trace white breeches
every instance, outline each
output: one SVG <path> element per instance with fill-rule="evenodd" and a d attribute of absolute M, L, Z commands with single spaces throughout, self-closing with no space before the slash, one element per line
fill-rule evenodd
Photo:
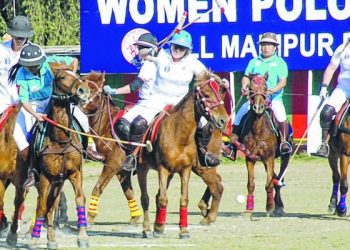
<path fill-rule="evenodd" d="M 329 98 L 327 102 L 327 104 L 333 107 L 334 107 L 336 112 L 340 112 L 339 111 L 344 103 L 349 97 L 350 99 L 350 87 L 344 88 L 346 87 L 340 86 L 338 85 L 333 91 Z"/>
<path fill-rule="evenodd" d="M 285 108 L 283 102 L 280 100 L 272 100 L 271 104 L 271 108 L 278 122 L 283 122 L 287 120 L 287 117 Z M 247 101 L 241 106 L 236 115 L 233 124 L 238 126 L 243 116 L 247 113 L 250 108 L 249 102 Z"/>
<path fill-rule="evenodd" d="M 71 109 L 73 109 L 73 115 L 79 122 L 83 129 L 85 133 L 89 133 L 90 131 L 89 122 L 88 118 L 81 110 L 78 106 L 71 105 Z"/>
<path fill-rule="evenodd" d="M 36 118 L 22 107 L 19 112 L 17 118 L 15 125 L 14 130 L 13 136 L 19 150 L 21 151 L 28 147 L 29 146 L 29 142 L 27 141 L 27 137 L 30 133 L 31 130 L 33 126 L 36 121 Z M 31 103 L 31 105 L 34 111 L 40 113 L 44 113 L 48 104 L 50 100 L 51 99 L 45 99 L 47 100 L 39 101 L 35 101 Z"/>

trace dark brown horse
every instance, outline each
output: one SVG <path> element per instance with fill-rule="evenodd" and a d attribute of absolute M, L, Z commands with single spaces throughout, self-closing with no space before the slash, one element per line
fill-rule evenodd
<path fill-rule="evenodd" d="M 82 81 L 67 65 L 62 65 L 58 63 L 51 63 L 50 66 L 54 75 L 53 95 L 51 101 L 52 108 L 48 117 L 51 121 L 45 132 L 42 147 L 37 159 L 34 159 L 36 164 L 39 168 L 40 173 L 38 189 L 39 193 L 36 215 L 36 219 L 32 234 L 32 246 L 35 247 L 40 236 L 41 227 L 46 216 L 48 220 L 48 231 L 47 235 L 48 243 L 48 248 L 57 248 L 57 244 L 55 238 L 53 223 L 53 206 L 61 190 L 66 179 L 70 180 L 76 195 L 76 199 L 79 232 L 78 239 L 78 245 L 81 247 L 87 247 L 89 243 L 86 231 L 85 204 L 85 197 L 82 188 L 82 146 L 77 134 L 68 131 L 62 127 L 70 128 L 72 123 L 71 103 L 79 103 L 87 101 L 90 94 L 90 90 L 87 84 Z M 7 238 L 7 243 L 12 246 L 16 245 L 17 239 L 17 219 L 19 207 L 23 202 L 23 185 L 25 178 L 17 178 L 18 182 L 16 186 L 16 192 L 14 220 Z M 21 169 L 25 175 L 27 173 L 23 170 L 25 163 L 20 163 L 17 158 L 17 171 Z M 58 127 L 56 123 L 61 124 Z"/>
<path fill-rule="evenodd" d="M 131 216 L 130 223 L 135 223 L 141 215 L 141 213 L 135 200 L 129 173 L 122 173 L 121 164 L 125 158 L 125 153 L 118 144 L 112 141 L 107 141 L 95 139 L 95 143 L 98 151 L 105 155 L 106 159 L 102 172 L 92 192 L 88 213 L 88 222 L 92 223 L 97 214 L 98 208 L 98 201 L 104 189 L 115 175 L 120 182 L 125 195 L 128 201 Z M 84 107 L 84 111 L 89 117 L 89 123 L 95 133 L 100 137 L 113 138 L 112 119 L 121 110 L 111 102 L 102 92 L 105 82 L 104 73 L 93 72 L 83 77 L 88 82 L 92 92 L 89 104 Z M 209 209 L 209 200 L 206 196 L 198 203 L 204 217 L 201 224 L 209 224 L 215 221 L 216 218 L 223 189 L 221 182 L 221 178 L 217 173 L 215 168 L 208 169 L 195 165 L 192 170 L 202 178 L 208 187 L 206 193 L 212 194 L 212 201 Z M 220 130 L 216 130 L 213 135 L 209 145 L 210 152 L 220 155 L 220 149 L 219 145 L 221 141 L 221 135 Z"/>
<path fill-rule="evenodd" d="M 113 177 L 116 176 L 121 184 L 125 197 L 127 198 L 130 211 L 130 223 L 134 225 L 142 214 L 142 213 L 138 206 L 134 196 L 134 192 L 131 183 L 130 174 L 125 173 L 121 175 L 121 164 L 125 158 L 124 150 L 115 141 L 99 139 L 94 138 L 94 140 L 97 150 L 105 156 L 104 166 L 101 174 L 92 192 L 88 212 L 88 222 L 92 225 L 98 212 L 98 204 L 99 198 L 105 188 Z M 112 125 L 113 119 L 121 109 L 117 108 L 103 92 L 103 87 L 105 83 L 105 74 L 93 72 L 83 77 L 85 79 L 91 88 L 91 92 L 90 102 L 83 107 L 84 112 L 89 116 L 89 124 L 93 133 L 98 135 L 100 137 L 113 138 L 114 131 Z"/>
<path fill-rule="evenodd" d="M 144 154 L 144 163 L 140 164 L 137 169 L 139 183 L 141 191 L 141 201 L 144 212 L 143 233 L 144 237 L 151 237 L 151 232 L 149 214 L 149 198 L 147 188 L 147 175 L 150 167 L 158 171 L 159 189 L 156 199 L 157 211 L 154 226 L 154 235 L 157 236 L 164 231 L 168 202 L 167 189 L 171 179 L 175 173 L 179 173 L 181 180 L 180 217 L 179 225 L 180 229 L 179 238 L 189 238 L 189 233 L 187 220 L 188 192 L 188 186 L 191 170 L 196 167 L 199 173 L 203 167 L 199 166 L 195 138 L 195 133 L 197 129 L 197 124 L 201 116 L 205 116 L 209 122 L 219 129 L 223 129 L 226 125 L 228 117 L 219 92 L 219 83 L 221 86 L 221 79 L 208 71 L 197 78 L 194 90 L 190 91 L 162 122 L 152 152 Z M 216 146 L 221 147 L 221 139 Z"/>
<path fill-rule="evenodd" d="M 255 164 L 258 159 L 262 161 L 267 173 L 265 188 L 267 194 L 266 205 L 267 214 L 284 215 L 284 206 L 281 198 L 280 185 L 274 185 L 275 181 L 281 178 L 289 162 L 290 154 L 285 154 L 281 155 L 281 162 L 280 171 L 278 177 L 275 173 L 275 158 L 278 157 L 279 136 L 276 128 L 272 124 L 272 119 L 273 115 L 271 110 L 268 105 L 268 95 L 266 82 L 268 75 L 266 73 L 264 77 L 259 75 L 250 75 L 249 93 L 248 97 L 250 102 L 250 110 L 249 110 L 245 121 L 246 127 L 242 132 L 241 139 L 243 143 L 251 153 L 251 157 L 246 157 L 246 164 L 248 172 L 248 182 L 247 187 L 248 191 L 246 207 L 246 213 L 252 213 L 254 209 L 254 191 L 255 187 L 254 178 L 255 180 L 254 171 Z"/>
<path fill-rule="evenodd" d="M 332 171 L 333 188 L 329 206 L 329 214 L 336 214 L 339 216 L 346 216 L 347 212 L 346 198 L 348 190 L 348 182 L 347 178 L 348 172 L 348 168 L 350 161 L 350 123 L 349 100 L 343 106 L 342 110 L 337 117 L 336 122 L 332 126 L 331 136 L 329 141 L 330 151 L 328 158 L 329 163 Z M 340 188 L 340 197 L 338 194 Z"/>

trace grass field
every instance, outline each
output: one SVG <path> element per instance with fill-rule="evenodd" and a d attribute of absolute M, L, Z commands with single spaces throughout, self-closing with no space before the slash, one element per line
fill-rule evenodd
<path fill-rule="evenodd" d="M 266 216 L 265 207 L 266 194 L 264 188 L 266 176 L 262 163 L 257 164 L 256 169 L 255 210 L 252 217 L 244 216 L 245 204 L 240 204 L 235 201 L 238 194 L 246 194 L 247 175 L 244 161 L 229 162 L 225 160 L 219 167 L 219 172 L 222 177 L 225 190 L 222 198 L 217 221 L 209 226 L 203 226 L 199 224 L 201 217 L 197 204 L 205 188 L 203 181 L 195 175 L 191 175 L 190 188 L 189 215 L 188 219 L 191 238 L 186 240 L 180 240 L 178 236 L 178 217 L 180 185 L 178 176 L 175 176 L 168 193 L 169 201 L 167 223 L 164 236 L 160 238 L 142 239 L 142 222 L 137 226 L 128 225 L 129 215 L 128 206 L 116 178 L 112 180 L 100 198 L 99 209 L 99 214 L 96 220 L 96 224 L 88 229 L 90 244 L 90 249 L 134 249 L 146 247 L 160 249 L 326 249 L 350 249 L 350 222 L 348 216 L 341 218 L 327 214 L 329 200 L 332 186 L 331 179 L 331 172 L 326 160 L 303 156 L 297 156 L 290 165 L 285 179 L 286 185 L 282 190 L 282 197 L 284 202 L 286 215 L 280 218 Z M 86 162 L 84 166 L 84 189 L 88 204 L 91 191 L 101 171 L 101 164 Z M 18 247 L 23 249 L 28 241 L 23 235 L 35 210 L 36 194 L 33 189 L 28 196 L 22 229 L 20 234 Z M 65 191 L 68 199 L 69 223 L 72 227 L 76 226 L 76 212 L 73 191 L 70 184 L 66 182 Z M 157 177 L 155 171 L 150 171 L 149 192 L 151 200 L 150 213 L 152 221 L 155 217 L 155 203 L 154 199 L 157 188 Z M 68 235 L 58 232 L 56 236 L 61 249 L 76 249 L 76 235 Z M 13 209 L 14 188 L 10 186 L 5 197 L 5 213 L 9 219 Z M 136 177 L 134 175 L 133 184 L 137 200 L 139 202 L 140 193 Z M 46 248 L 46 237 L 44 233 L 41 238 L 41 247 Z M 0 248 L 5 246 L 4 239 L 0 239 Z"/>

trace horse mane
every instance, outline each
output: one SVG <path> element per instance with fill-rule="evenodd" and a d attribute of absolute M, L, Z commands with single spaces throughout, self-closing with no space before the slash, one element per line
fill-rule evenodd
<path fill-rule="evenodd" d="M 97 83 L 98 82 L 101 80 L 101 76 L 104 74 L 98 71 L 91 71 L 91 72 L 83 77 L 84 79 L 88 79 L 89 80 Z"/>
<path fill-rule="evenodd" d="M 73 69 L 73 65 L 69 65 L 62 61 L 60 62 L 50 62 L 49 64 L 54 73 L 54 74 L 59 70 L 70 70 L 72 71 Z"/>
<path fill-rule="evenodd" d="M 196 75 L 195 81 L 195 85 L 193 86 L 201 86 L 207 83 L 207 81 L 211 78 L 219 84 L 220 87 L 222 85 L 222 81 L 220 77 L 215 74 L 209 69 L 206 70 L 202 71 L 197 77 Z"/>

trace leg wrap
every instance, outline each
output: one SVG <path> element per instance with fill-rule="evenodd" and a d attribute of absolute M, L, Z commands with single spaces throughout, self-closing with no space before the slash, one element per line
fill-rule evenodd
<path fill-rule="evenodd" d="M 0 209 L 0 223 L 2 223 L 2 220 L 4 216 L 4 212 L 3 209 Z"/>
<path fill-rule="evenodd" d="M 141 210 L 139 208 L 137 203 L 135 199 L 130 199 L 132 200 L 128 200 L 128 204 L 130 211 L 131 218 L 132 217 L 138 217 L 142 215 Z"/>
<path fill-rule="evenodd" d="M 78 223 L 77 227 L 79 228 L 83 227 L 87 227 L 86 217 L 85 208 L 84 206 L 78 206 L 77 209 Z"/>
<path fill-rule="evenodd" d="M 247 197 L 246 210 L 252 211 L 254 208 L 254 195 L 252 194 L 248 194 Z"/>
<path fill-rule="evenodd" d="M 333 186 L 332 197 L 338 198 L 336 197 L 338 197 L 339 183 L 334 183 Z"/>
<path fill-rule="evenodd" d="M 32 228 L 32 232 L 31 236 L 35 238 L 40 238 L 41 230 L 41 228 L 44 222 L 44 217 L 40 218 L 36 218 L 33 229 Z"/>
<path fill-rule="evenodd" d="M 158 225 L 162 225 L 165 224 L 166 218 L 167 209 L 166 207 L 164 208 L 158 208 L 157 216 L 156 221 Z"/>
<path fill-rule="evenodd" d="M 338 209 L 342 212 L 345 212 L 347 208 L 346 203 L 346 198 L 347 194 L 343 194 L 342 196 L 341 194 L 340 200 L 338 205 Z"/>
<path fill-rule="evenodd" d="M 22 218 L 25 207 L 23 202 L 19 209 L 18 218 L 18 220 L 22 220 L 24 218 Z"/>
<path fill-rule="evenodd" d="M 272 189 L 272 191 L 267 193 L 267 202 L 269 206 L 273 205 L 274 203 L 274 192 Z"/>
<path fill-rule="evenodd" d="M 187 208 L 180 208 L 180 219 L 179 226 L 180 228 L 184 227 L 188 227 L 188 223 L 187 220 L 188 216 L 188 212 Z"/>
<path fill-rule="evenodd" d="M 98 207 L 99 197 L 95 196 L 91 196 L 90 199 L 90 201 L 88 209 L 88 213 L 94 214 L 98 214 Z"/>

